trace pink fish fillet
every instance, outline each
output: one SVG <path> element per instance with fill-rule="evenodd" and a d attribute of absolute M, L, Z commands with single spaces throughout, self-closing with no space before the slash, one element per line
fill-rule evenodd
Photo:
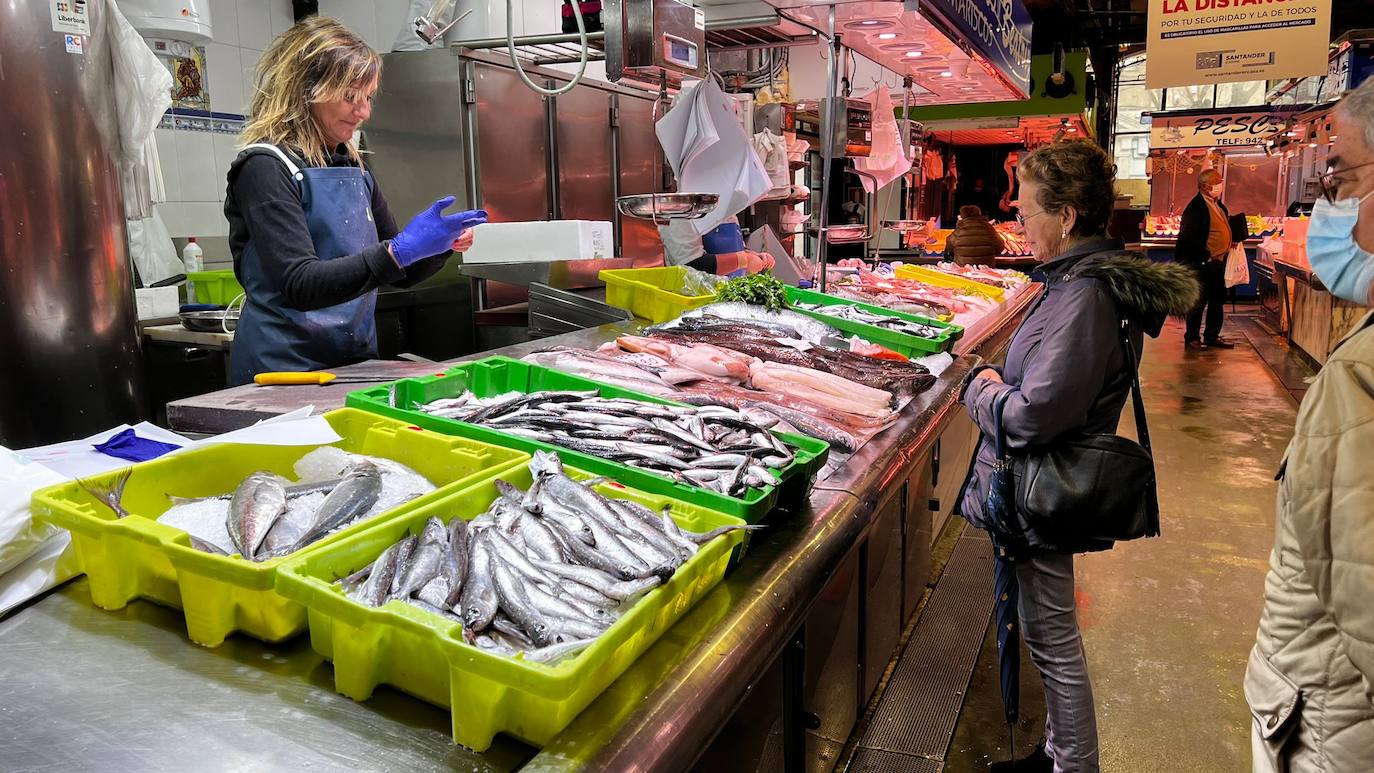
<path fill-rule="evenodd" d="M 703 374 L 687 368 L 679 367 L 657 355 L 646 352 L 631 352 L 623 351 L 613 342 L 606 342 L 596 349 L 597 354 L 631 364 L 654 374 L 669 384 L 678 385 L 702 380 Z"/>
<path fill-rule="evenodd" d="M 767 391 L 790 394 L 831 409 L 875 417 L 885 417 L 891 413 L 890 407 L 892 396 L 890 392 L 866 386 L 835 375 L 785 364 L 760 362 L 751 369 L 751 382 L 755 388 Z"/>
<path fill-rule="evenodd" d="M 749 378 L 751 364 L 756 360 L 746 355 L 709 344 L 678 344 L 660 339 L 637 336 L 619 336 L 616 343 L 628 351 L 651 353 L 680 367 L 695 371 L 712 380 L 739 383 Z"/>

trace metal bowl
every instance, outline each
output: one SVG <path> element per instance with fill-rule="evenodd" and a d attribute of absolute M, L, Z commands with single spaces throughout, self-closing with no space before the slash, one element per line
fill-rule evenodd
<path fill-rule="evenodd" d="M 235 331 L 239 315 L 238 309 L 231 310 L 214 310 L 187 312 L 180 313 L 179 317 L 184 328 L 194 332 L 224 333 L 226 328 L 230 332 Z"/>
<path fill-rule="evenodd" d="M 826 232 L 827 241 L 832 244 L 841 244 L 861 242 L 866 241 L 868 237 L 866 226 L 859 223 L 859 225 L 839 225 L 827 227 Z"/>
<path fill-rule="evenodd" d="M 702 193 L 651 193 L 622 196 L 616 200 L 619 211 L 626 216 L 653 221 L 660 224 L 679 219 L 698 219 L 711 212 L 718 205 L 719 198 L 718 194 Z"/>
<path fill-rule="evenodd" d="M 919 220 L 883 220 L 882 227 L 886 230 L 904 234 L 923 231 L 927 229 L 929 225 L 927 221 Z"/>

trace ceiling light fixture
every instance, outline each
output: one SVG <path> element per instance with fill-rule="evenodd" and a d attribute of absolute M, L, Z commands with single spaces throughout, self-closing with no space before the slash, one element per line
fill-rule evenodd
<path fill-rule="evenodd" d="M 862 26 L 874 26 L 880 24 L 881 22 L 877 20 L 863 20 L 857 23 Z"/>
<path fill-rule="evenodd" d="M 948 78 L 953 76 L 953 72 L 947 70 L 940 73 L 940 77 Z"/>
<path fill-rule="evenodd" d="M 917 58 L 922 56 L 923 52 L 915 50 L 905 52 L 905 56 L 909 58 Z"/>
<path fill-rule="evenodd" d="M 877 37 L 881 40 L 891 40 L 897 37 L 897 33 L 886 32 L 888 33 L 880 33 Z"/>

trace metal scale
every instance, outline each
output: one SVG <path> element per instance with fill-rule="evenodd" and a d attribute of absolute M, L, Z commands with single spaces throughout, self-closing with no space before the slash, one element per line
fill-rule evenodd
<path fill-rule="evenodd" d="M 654 106 L 654 120 L 658 118 L 668 101 L 668 88 L 680 86 L 684 78 L 704 79 L 708 75 L 704 11 L 674 0 L 608 0 L 603 7 L 606 74 L 611 82 L 625 80 L 658 86 L 659 97 Z M 719 199 L 715 194 L 682 192 L 674 193 L 650 193 L 624 195 L 617 199 L 617 208 L 625 216 L 649 220 L 660 226 L 673 220 L 701 218 L 713 210 Z"/>

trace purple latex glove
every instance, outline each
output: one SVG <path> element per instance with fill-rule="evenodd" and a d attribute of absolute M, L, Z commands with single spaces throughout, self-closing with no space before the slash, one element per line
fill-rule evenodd
<path fill-rule="evenodd" d="M 446 196 L 414 217 L 391 241 L 391 252 L 398 265 L 405 268 L 422 259 L 443 253 L 449 250 L 452 243 L 468 228 L 486 222 L 487 214 L 484 210 L 465 211 L 450 215 L 442 214 L 443 210 L 455 202 L 454 196 Z"/>
<path fill-rule="evenodd" d="M 118 433 L 105 442 L 92 446 L 95 450 L 106 455 L 135 462 L 145 461 L 156 458 L 180 447 L 175 445 L 138 437 L 133 429 L 129 428 Z"/>

